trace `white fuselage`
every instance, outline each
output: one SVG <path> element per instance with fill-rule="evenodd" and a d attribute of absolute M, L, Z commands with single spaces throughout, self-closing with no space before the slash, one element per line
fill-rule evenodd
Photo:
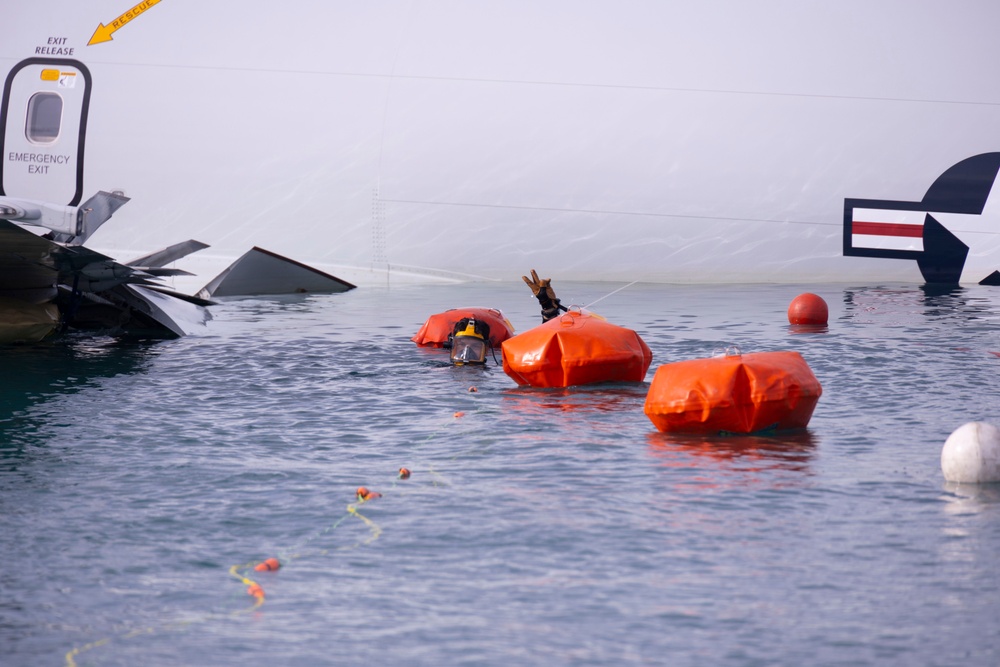
<path fill-rule="evenodd" d="M 190 263 L 229 262 L 255 244 L 358 283 L 392 274 L 413 279 L 515 279 L 532 268 L 558 279 L 718 282 L 921 281 L 915 261 L 843 256 L 845 198 L 919 201 L 940 173 L 972 155 L 1000 151 L 1000 82 L 992 68 L 1000 59 L 1000 3 L 888 1 L 819 3 L 796 0 L 582 2 L 199 2 L 180 0 L 141 3 L 108 41 L 87 46 L 96 29 L 133 8 L 134 2 L 9 0 L 0 7 L 0 75 L 31 57 L 82 62 L 91 76 L 83 165 L 83 198 L 98 190 L 121 191 L 132 200 L 88 244 L 123 260 L 190 238 L 211 244 Z M 975 227 L 963 279 L 977 280 L 1000 266 L 1000 219 Z M 38 199 L 50 175 L 16 173 L 6 163 L 6 194 Z"/>

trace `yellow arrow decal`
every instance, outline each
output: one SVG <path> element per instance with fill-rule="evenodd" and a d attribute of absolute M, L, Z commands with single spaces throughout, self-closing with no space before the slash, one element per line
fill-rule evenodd
<path fill-rule="evenodd" d="M 116 19 L 107 25 L 101 23 L 98 27 L 88 43 L 88 46 L 105 42 L 112 41 L 112 34 L 146 11 L 162 0 L 144 0 L 128 10 Z"/>

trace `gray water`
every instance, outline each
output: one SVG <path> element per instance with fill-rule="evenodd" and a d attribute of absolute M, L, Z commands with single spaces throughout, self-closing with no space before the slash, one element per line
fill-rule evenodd
<path fill-rule="evenodd" d="M 229 301 L 218 306 L 206 330 L 180 340 L 148 343 L 82 338 L 0 350 L 0 662 L 4 665 L 747 665 L 1000 665 L 1000 488 L 948 485 L 940 474 L 940 450 L 949 433 L 968 420 L 999 421 L 1000 289 L 977 287 L 932 294 L 917 286 L 808 286 L 831 305 L 828 329 L 801 332 L 788 325 L 784 310 L 802 286 L 632 286 L 592 306 L 594 311 L 640 333 L 655 355 L 646 383 L 553 390 L 519 389 L 498 366 L 453 368 L 444 352 L 417 348 L 409 339 L 429 314 L 461 306 L 500 307 L 520 332 L 540 322 L 536 303 L 522 283 L 366 288 L 339 295 Z M 825 390 L 806 432 L 756 437 L 687 437 L 658 434 L 641 409 L 657 365 L 709 355 L 732 343 L 744 351 L 797 350 L 810 365 Z M 620 285 L 555 282 L 564 303 L 589 304 Z M 280 572 L 257 573 L 251 565 L 271 556 L 282 560 Z M 363 484 L 383 496 L 358 505 L 354 492 Z M 264 587 L 263 604 L 247 593 L 247 580 Z M 414 471 L 408 481 L 396 478 L 401 465 Z"/>

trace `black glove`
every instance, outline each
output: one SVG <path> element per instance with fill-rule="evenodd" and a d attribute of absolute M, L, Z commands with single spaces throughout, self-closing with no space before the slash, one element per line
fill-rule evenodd
<path fill-rule="evenodd" d="M 543 323 L 557 316 L 559 312 L 568 310 L 566 307 L 562 306 L 553 289 L 550 284 L 551 279 L 539 279 L 536 271 L 532 268 L 531 273 L 531 279 L 523 275 L 522 278 L 532 291 L 533 295 L 537 298 L 542 309 Z"/>

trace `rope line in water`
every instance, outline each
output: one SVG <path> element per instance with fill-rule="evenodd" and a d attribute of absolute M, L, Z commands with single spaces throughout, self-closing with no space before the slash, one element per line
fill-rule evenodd
<path fill-rule="evenodd" d="M 250 613 L 261 608 L 265 604 L 266 594 L 261 584 L 243 573 L 248 570 L 261 571 L 273 571 L 280 568 L 282 562 L 273 557 L 265 560 L 233 565 L 228 569 L 228 573 L 247 587 L 246 591 L 254 600 L 251 606 L 222 615 L 214 614 L 207 615 L 197 621 L 207 621 L 215 618 L 232 617 Z M 363 522 L 369 529 L 368 537 L 348 545 L 318 551 L 317 555 L 324 555 L 336 551 L 346 551 L 367 545 L 375 541 L 383 531 L 374 521 L 357 511 L 357 506 L 382 495 L 361 487 L 358 492 L 365 491 L 364 497 L 359 496 L 358 501 L 347 506 L 346 513 L 329 526 L 316 534 L 317 537 L 327 534 L 344 522 L 346 518 L 354 517 Z M 155 626 L 150 626 L 132 630 L 115 638 L 107 637 L 72 649 L 65 654 L 66 667 L 77 667 L 76 658 L 85 652 L 107 645 L 115 639 L 122 641 L 142 635 L 147 635 L 162 631 L 173 630 L 193 624 L 196 620 L 192 620 Z M 403 467 L 397 480 L 409 478 L 411 472 Z M 286 563 L 300 556 L 294 555 L 283 559 Z M 268 566 L 258 570 L 262 564 Z M 406 470 L 405 476 L 401 473 Z"/>
<path fill-rule="evenodd" d="M 599 302 L 629 287 L 637 283 L 637 280 L 629 283 L 599 298 L 582 307 L 589 308 L 594 304 Z"/>
<path fill-rule="evenodd" d="M 177 629 L 199 622 L 242 615 L 258 610 L 264 605 L 266 594 L 261 584 L 248 576 L 246 571 L 276 571 L 286 564 L 309 555 L 327 555 L 334 552 L 351 550 L 369 545 L 378 539 L 383 531 L 379 525 L 357 510 L 360 505 L 380 497 L 381 493 L 370 491 L 364 486 L 357 489 L 357 500 L 347 505 L 346 512 L 331 524 L 292 546 L 293 552 L 280 558 L 269 558 L 265 560 L 233 565 L 228 570 L 228 574 L 247 586 L 246 593 L 255 599 L 251 606 L 223 614 L 207 614 L 201 618 L 136 629 L 115 637 L 107 637 L 73 648 L 65 654 L 66 667 L 78 667 L 76 660 L 81 654 L 109 644 L 114 640 L 123 641 L 142 635 Z M 369 530 L 368 536 L 351 544 L 324 549 L 308 554 L 302 551 L 306 545 L 332 532 L 346 520 L 353 517 L 361 521 Z M 434 438 L 445 428 L 466 414 L 459 411 L 432 432 L 421 444 L 425 444 Z M 394 490 L 400 481 L 409 479 L 412 473 L 410 469 L 404 467 L 399 469 L 396 477 L 387 492 Z M 431 466 L 428 471 L 434 478 L 442 477 Z M 434 486 L 439 485 L 435 479 Z"/>

